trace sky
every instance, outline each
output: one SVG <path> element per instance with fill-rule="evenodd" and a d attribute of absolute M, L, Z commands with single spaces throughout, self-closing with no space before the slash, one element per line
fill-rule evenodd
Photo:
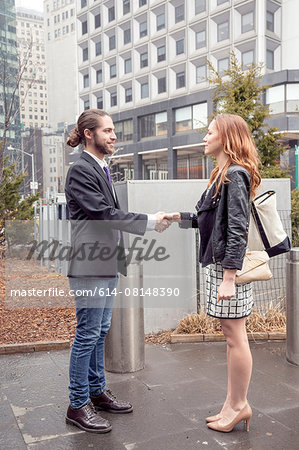
<path fill-rule="evenodd" d="M 32 9 L 37 10 L 42 12 L 43 10 L 43 0 L 15 0 L 15 3 L 17 7 L 20 6 L 25 7 L 29 9 Z"/>

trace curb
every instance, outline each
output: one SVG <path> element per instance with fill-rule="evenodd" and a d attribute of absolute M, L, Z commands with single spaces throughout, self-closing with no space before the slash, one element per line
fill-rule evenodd
<path fill-rule="evenodd" d="M 58 341 L 39 341 L 27 343 L 8 344 L 0 345 L 0 355 L 7 354 L 34 352 L 43 351 L 53 350 L 70 349 L 70 341 L 66 340 L 60 340 Z"/>
<path fill-rule="evenodd" d="M 222 333 L 216 334 L 203 334 L 199 333 L 189 334 L 178 334 L 174 333 L 170 335 L 171 343 L 181 343 L 204 342 L 214 342 L 225 341 L 225 337 Z M 262 340 L 268 341 L 269 340 L 286 340 L 286 332 L 256 332 L 254 333 L 248 333 L 247 335 L 249 341 Z"/>

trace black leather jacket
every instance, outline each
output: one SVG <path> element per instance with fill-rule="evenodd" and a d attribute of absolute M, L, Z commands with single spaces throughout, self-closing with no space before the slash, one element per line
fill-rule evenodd
<path fill-rule="evenodd" d="M 246 250 L 247 245 L 250 211 L 250 176 L 246 169 L 241 166 L 235 164 L 230 166 L 227 172 L 227 176 L 231 182 L 223 183 L 218 194 L 215 196 L 216 188 L 214 184 L 209 191 L 205 191 L 196 206 L 197 214 L 182 212 L 180 226 L 182 228 L 199 228 L 201 238 L 199 259 L 204 267 L 214 262 L 221 262 L 223 268 L 232 269 L 241 269 Z"/>

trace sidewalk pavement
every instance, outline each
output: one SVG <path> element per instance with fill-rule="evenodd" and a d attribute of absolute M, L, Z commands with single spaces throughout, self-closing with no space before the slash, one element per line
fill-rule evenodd
<path fill-rule="evenodd" d="M 174 344 L 163 346 L 146 345 L 146 366 L 144 370 L 131 374 L 119 374 L 107 373 L 108 386 L 120 398 L 130 400 L 134 406 L 134 413 L 125 415 L 101 414 L 112 422 L 113 431 L 105 435 L 87 433 L 65 423 L 65 415 L 68 404 L 68 374 L 69 350 L 0 356 L 0 419 L 0 450 L 44 449 L 55 450 L 62 449 L 143 450 L 227 449 L 252 450 L 294 450 L 299 448 L 299 368 L 286 363 L 284 342 L 251 342 L 254 362 L 254 370 L 248 399 L 253 410 L 250 432 L 245 431 L 240 423 L 232 433 L 220 433 L 207 429 L 204 418 L 209 415 L 218 412 L 225 397 L 226 373 L 225 342 L 213 343 Z"/>

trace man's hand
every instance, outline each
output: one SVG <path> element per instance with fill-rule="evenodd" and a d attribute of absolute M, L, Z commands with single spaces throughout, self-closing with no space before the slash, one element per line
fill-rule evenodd
<path fill-rule="evenodd" d="M 164 231 L 171 225 L 171 221 L 166 218 L 167 214 L 164 212 L 160 212 L 156 213 L 156 220 L 155 231 L 160 232 L 160 233 Z"/>

